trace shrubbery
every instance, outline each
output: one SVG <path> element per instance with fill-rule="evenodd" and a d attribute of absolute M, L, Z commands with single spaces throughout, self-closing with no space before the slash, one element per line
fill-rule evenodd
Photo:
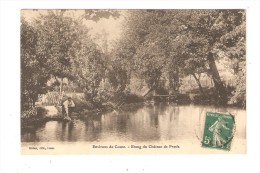
<path fill-rule="evenodd" d="M 143 97 L 139 96 L 138 95 L 129 93 L 130 94 L 125 94 L 124 103 L 136 103 L 144 101 Z"/>

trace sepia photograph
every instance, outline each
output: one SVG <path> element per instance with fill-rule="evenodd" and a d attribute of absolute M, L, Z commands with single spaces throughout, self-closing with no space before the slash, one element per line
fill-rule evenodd
<path fill-rule="evenodd" d="M 246 118 L 246 9 L 85 9 L 21 9 L 20 14 L 20 128 L 21 154 L 201 154 L 246 154 Z"/>

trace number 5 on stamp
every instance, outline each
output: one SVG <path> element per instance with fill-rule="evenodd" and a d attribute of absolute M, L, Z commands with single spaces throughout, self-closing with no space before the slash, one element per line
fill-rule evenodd
<path fill-rule="evenodd" d="M 206 115 L 204 128 L 204 132 L 202 140 L 202 146 L 204 147 L 215 148 L 225 150 L 230 150 L 231 143 L 233 136 L 234 122 L 235 124 L 233 115 L 220 113 L 207 112 Z"/>

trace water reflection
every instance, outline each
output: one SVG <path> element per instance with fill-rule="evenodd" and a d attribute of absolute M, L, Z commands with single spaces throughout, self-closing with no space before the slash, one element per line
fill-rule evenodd
<path fill-rule="evenodd" d="M 236 115 L 236 135 L 239 137 L 245 138 L 245 111 L 243 110 L 231 108 L 225 108 L 209 106 L 182 105 L 170 104 L 168 105 L 162 104 L 156 105 L 147 105 L 136 110 L 126 111 L 114 111 L 109 113 L 96 115 L 87 115 L 78 119 L 76 119 L 70 122 L 54 121 L 50 121 L 39 126 L 25 130 L 22 130 L 22 134 L 21 138 L 22 142 L 45 142 L 49 141 L 53 142 L 58 141 L 69 141 L 73 142 L 80 141 L 154 141 L 177 140 L 197 138 L 200 136 L 203 129 L 203 125 L 205 118 L 205 114 L 207 111 L 220 112 L 229 112 Z"/>

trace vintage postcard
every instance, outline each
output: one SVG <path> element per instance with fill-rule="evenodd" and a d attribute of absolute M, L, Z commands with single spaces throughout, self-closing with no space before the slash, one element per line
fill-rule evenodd
<path fill-rule="evenodd" d="M 71 9 L 23 9 L 21 13 L 20 27 L 21 93 L 21 153 L 26 154 L 167 154 L 246 154 L 246 11 L 242 9 L 138 9 L 134 10 L 83 9 L 79 10 Z"/>

